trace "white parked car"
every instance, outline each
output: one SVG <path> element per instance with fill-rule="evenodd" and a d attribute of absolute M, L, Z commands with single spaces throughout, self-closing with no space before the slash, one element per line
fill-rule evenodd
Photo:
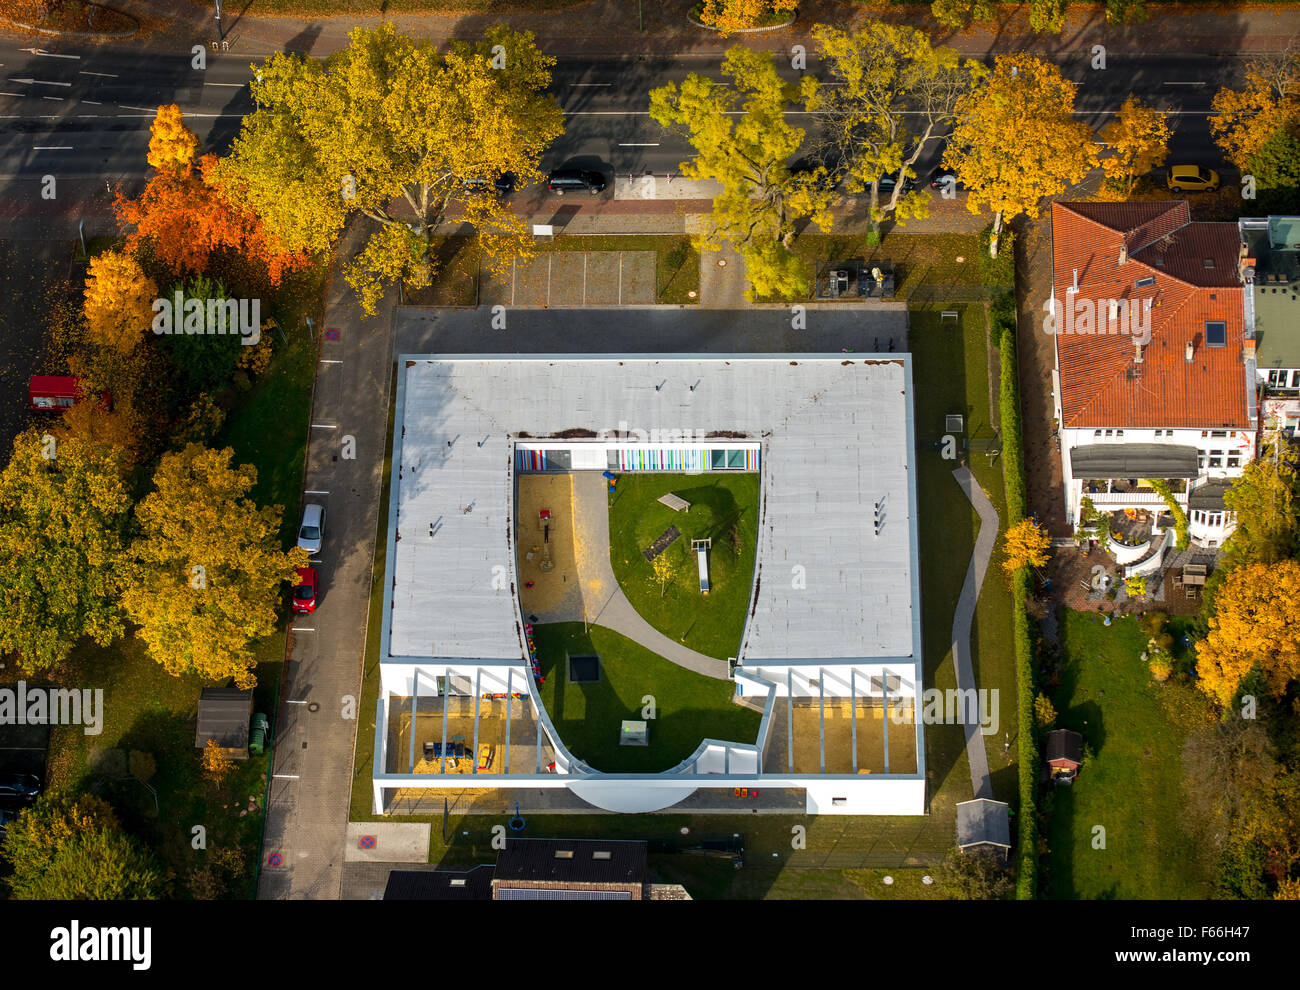
<path fill-rule="evenodd" d="M 318 504 L 311 503 L 304 506 L 297 544 L 301 548 L 312 554 L 318 553 L 322 546 L 325 529 L 325 508 Z"/>

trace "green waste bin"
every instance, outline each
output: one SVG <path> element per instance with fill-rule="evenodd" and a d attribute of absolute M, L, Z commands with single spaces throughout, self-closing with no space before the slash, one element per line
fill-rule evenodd
<path fill-rule="evenodd" d="M 255 756 L 263 755 L 265 745 L 269 734 L 269 721 L 266 715 L 261 713 L 257 713 L 252 718 L 249 743 L 249 754 Z"/>

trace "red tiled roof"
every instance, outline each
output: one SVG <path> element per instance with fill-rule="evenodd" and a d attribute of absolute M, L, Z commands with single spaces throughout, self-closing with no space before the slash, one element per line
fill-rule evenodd
<path fill-rule="evenodd" d="M 1053 266 L 1058 325 L 1063 328 L 1056 341 L 1064 428 L 1248 428 L 1245 366 L 1242 361 L 1244 328 L 1243 291 L 1237 272 L 1239 241 L 1234 223 L 1190 223 L 1186 203 L 1053 203 Z M 1110 322 L 1107 300 L 1123 300 L 1135 314 L 1145 312 L 1151 340 L 1142 348 L 1142 362 L 1135 362 L 1135 338 Z M 1226 323 L 1226 347 L 1206 346 L 1206 321 Z M 1091 302 L 1097 317 L 1091 328 L 1079 318 L 1066 329 L 1067 309 L 1073 304 L 1077 310 Z M 1154 277 L 1154 285 L 1137 288 L 1136 281 Z M 1187 342 L 1193 342 L 1193 361 L 1185 361 Z M 1120 265 L 1121 246 L 1133 253 Z M 1069 292 L 1078 271 L 1078 293 Z M 1212 258 L 1213 268 L 1206 268 L 1204 258 Z"/>

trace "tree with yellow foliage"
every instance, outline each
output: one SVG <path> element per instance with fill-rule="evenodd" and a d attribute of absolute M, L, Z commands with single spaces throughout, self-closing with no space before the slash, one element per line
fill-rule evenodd
<path fill-rule="evenodd" d="M 1028 566 L 1037 567 L 1045 565 L 1049 558 L 1050 538 L 1046 530 L 1035 523 L 1032 519 L 1026 518 L 1006 530 L 1003 539 L 1004 559 L 1002 565 L 1008 575 L 1014 575 L 1020 568 Z"/>
<path fill-rule="evenodd" d="M 1300 119 L 1300 49 L 1294 39 L 1283 53 L 1255 57 L 1247 63 L 1244 88 L 1239 91 L 1224 87 L 1217 92 L 1212 103 L 1213 114 L 1209 118 L 1211 133 L 1229 161 L 1244 172 L 1252 170 L 1251 161 L 1277 132 L 1293 128 Z"/>
<path fill-rule="evenodd" d="M 148 147 L 147 163 L 161 172 L 187 172 L 192 168 L 199 149 L 199 138 L 184 124 L 182 110 L 175 104 L 159 106 L 151 128 L 151 135 Z"/>
<path fill-rule="evenodd" d="M 798 9 L 798 0 L 704 0 L 699 15 L 701 23 L 717 29 L 724 37 L 731 33 L 772 23 L 778 20 L 777 15 L 793 14 Z"/>
<path fill-rule="evenodd" d="M 1146 107 L 1131 94 L 1123 104 L 1117 116 L 1102 129 L 1101 136 L 1110 154 L 1101 161 L 1105 173 L 1104 190 L 1110 198 L 1121 201 L 1129 198 L 1139 178 L 1163 164 L 1167 157 L 1171 129 L 1163 114 L 1152 108 Z"/>
<path fill-rule="evenodd" d="M 367 313 L 373 313 L 386 287 L 399 277 L 411 285 L 427 284 L 435 270 L 434 234 L 452 209 L 483 238 L 487 267 L 498 272 L 533 250 L 527 218 L 513 212 L 503 198 L 491 194 L 493 181 L 509 172 L 521 186 L 544 180 L 539 159 L 549 144 L 563 132 L 563 114 L 547 89 L 555 59 L 538 51 L 530 32 L 516 33 L 498 24 L 480 42 L 453 42 L 444 54 L 431 41 L 400 35 L 390 22 L 373 29 L 355 28 L 348 47 L 323 59 L 277 53 L 262 65 L 253 88 L 259 111 L 245 118 L 231 155 L 218 164 L 216 179 L 264 222 L 269 234 L 291 251 L 326 252 L 351 216 L 359 213 L 377 224 L 358 260 L 344 271 Z"/>
<path fill-rule="evenodd" d="M 786 83 L 779 75 L 772 54 L 738 46 L 729 49 L 721 67 L 726 83 L 693 72 L 678 86 L 672 83 L 650 91 L 650 114 L 658 123 L 688 138 L 698 154 L 680 165 L 684 177 L 718 182 L 722 186 L 696 245 L 702 250 L 716 250 L 726 241 L 745 259 L 747 277 L 751 285 L 747 299 L 776 295 L 786 299 L 807 298 L 808 266 L 790 250 L 799 221 L 807 219 L 826 232 L 832 224 L 824 170 L 808 173 L 792 173 L 787 160 L 802 144 L 805 131 L 790 124 L 784 111 L 792 100 L 807 104 L 816 90 L 816 80 L 806 76 L 800 84 Z"/>
<path fill-rule="evenodd" d="M 217 743 L 215 739 L 209 738 L 206 743 L 202 752 L 201 759 L 202 772 L 205 779 L 216 785 L 220 785 L 234 769 L 234 763 Z"/>
<path fill-rule="evenodd" d="M 245 496 L 256 482 L 257 470 L 250 465 L 231 466 L 232 449 L 214 450 L 190 443 L 182 451 L 163 454 L 153 478 L 154 491 L 135 507 L 140 535 L 131 548 L 134 566 L 122 602 L 153 657 L 172 674 L 196 673 L 211 680 L 234 678 L 238 687 L 248 688 L 256 684 L 252 669 L 256 662 L 248 643 L 273 631 L 282 582 L 293 579 L 296 568 L 306 565 L 307 554 L 297 546 L 286 552 L 280 549 L 279 532 L 284 510 L 279 506 L 260 508 Z"/>
<path fill-rule="evenodd" d="M 996 257 L 1001 224 L 1020 215 L 1037 218 L 1043 198 L 1059 195 L 1071 185 L 1080 182 L 1098 162 L 1090 125 L 1073 117 L 1077 84 L 1063 78 L 1057 66 L 1027 54 L 998 56 L 986 83 L 959 99 L 956 111 L 958 120 L 945 152 L 943 166 L 953 169 L 969 188 L 967 207 L 973 214 L 988 209 L 995 213 L 989 254 Z"/>
<path fill-rule="evenodd" d="M 659 581 L 661 588 L 661 598 L 665 596 L 667 584 L 675 580 L 680 574 L 682 570 L 683 559 L 681 554 L 671 552 L 673 548 L 668 548 L 658 555 L 651 564 L 655 580 Z"/>
<path fill-rule="evenodd" d="M 37 671 L 55 668 L 84 637 L 105 647 L 125 633 L 118 597 L 125 560 L 125 534 L 131 503 L 120 452 L 108 445 L 59 438 L 34 426 L 15 438 L 12 456 L 0 476 L 0 623 L 0 653 L 16 652 L 24 670 Z"/>
<path fill-rule="evenodd" d="M 1292 681 L 1300 675 L 1300 565 L 1294 560 L 1282 560 L 1270 565 L 1248 564 L 1230 571 L 1215 596 L 1215 614 L 1209 618 L 1210 633 L 1197 644 L 1197 683 L 1200 689 L 1226 707 L 1231 705 L 1244 678 L 1257 668 L 1273 698 L 1282 699 Z"/>
<path fill-rule="evenodd" d="M 90 260 L 85 285 L 83 306 L 88 334 L 97 345 L 114 347 L 123 354 L 130 354 L 149 330 L 154 316 L 152 305 L 159 293 L 156 284 L 145 275 L 138 261 L 131 255 L 108 249 Z"/>

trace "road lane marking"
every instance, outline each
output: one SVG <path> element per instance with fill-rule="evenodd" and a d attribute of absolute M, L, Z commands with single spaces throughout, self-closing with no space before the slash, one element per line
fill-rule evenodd
<path fill-rule="evenodd" d="M 609 87 L 614 84 L 605 81 L 604 83 L 575 83 L 569 84 L 573 87 Z"/>
<path fill-rule="evenodd" d="M 112 78 L 118 78 L 117 74 L 112 74 L 85 70 L 81 70 L 79 74 Z"/>
<path fill-rule="evenodd" d="M 32 150 L 74 150 L 73 146 L 34 146 Z"/>
<path fill-rule="evenodd" d="M 660 147 L 660 142 L 646 143 L 630 143 L 624 142 L 617 145 L 621 147 Z"/>
<path fill-rule="evenodd" d="M 312 428 L 337 429 L 337 425 L 320 424 L 312 423 L 311 426 Z"/>
<path fill-rule="evenodd" d="M 66 98 L 47 96 L 43 96 L 42 99 L 47 100 L 62 102 L 66 100 Z"/>
<path fill-rule="evenodd" d="M 9 81 L 32 85 L 48 85 L 65 87 L 70 88 L 72 84 L 68 82 L 41 80 L 28 77 L 26 78 L 8 77 Z"/>
<path fill-rule="evenodd" d="M 102 102 L 96 101 L 83 100 L 81 101 L 87 105 L 103 105 Z"/>
<path fill-rule="evenodd" d="M 249 83 L 228 83 L 206 82 L 202 85 L 219 87 L 242 88 Z"/>

